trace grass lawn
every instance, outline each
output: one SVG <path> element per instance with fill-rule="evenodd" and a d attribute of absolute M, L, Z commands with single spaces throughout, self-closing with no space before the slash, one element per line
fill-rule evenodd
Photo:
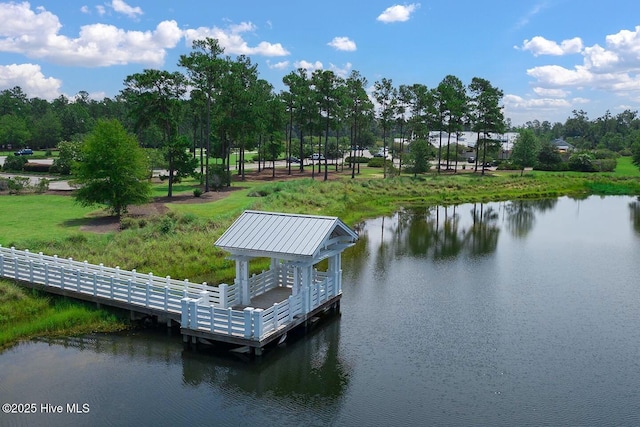
<path fill-rule="evenodd" d="M 41 195 L 30 195 L 1 196 L 0 201 L 2 216 L 0 231 L 0 245 L 10 246 L 16 241 L 22 241 L 32 239 L 45 240 L 53 240 L 68 237 L 78 232 L 80 226 L 90 221 L 89 213 L 96 211 L 96 207 L 81 207 L 71 196 Z"/>
<path fill-rule="evenodd" d="M 616 168 L 614 172 L 614 176 L 635 177 L 640 177 L 640 168 L 632 163 L 632 157 L 621 157 L 617 159 L 617 164 Z"/>

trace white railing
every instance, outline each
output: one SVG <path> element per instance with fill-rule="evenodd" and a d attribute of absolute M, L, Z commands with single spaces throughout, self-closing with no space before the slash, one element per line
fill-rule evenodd
<path fill-rule="evenodd" d="M 186 297 L 191 298 L 203 298 L 211 305 L 222 307 L 229 303 L 229 286 L 224 284 L 217 287 L 189 282 L 188 280 L 180 281 L 172 279 L 168 276 L 163 278 L 155 276 L 151 273 L 147 274 L 113 268 L 63 258 L 9 248 L 5 248 L 0 245 L 0 276 L 70 291 L 129 303 L 133 305 L 175 313 L 181 313 L 181 299 Z"/>
<path fill-rule="evenodd" d="M 249 287 L 250 297 L 252 298 L 262 294 L 274 288 L 279 286 L 278 278 L 277 277 L 272 270 L 264 271 L 258 274 L 253 274 L 249 279 Z"/>
<path fill-rule="evenodd" d="M 303 287 L 300 293 L 274 305 L 266 309 L 248 307 L 243 310 L 224 309 L 212 307 L 203 299 L 193 298 L 183 298 L 182 303 L 182 326 L 186 328 L 239 337 L 259 340 L 292 322 L 296 316 L 303 315 L 312 311 L 340 293 L 332 278 L 327 275 L 318 275 L 325 280 L 314 280 L 310 287 Z"/>
<path fill-rule="evenodd" d="M 134 306 L 143 307 L 180 315 L 182 328 L 259 340 L 294 320 L 295 316 L 307 314 L 341 292 L 332 276 L 326 273 L 314 271 L 312 282 L 309 286 L 303 286 L 299 293 L 264 310 L 250 307 L 238 311 L 229 308 L 238 301 L 238 286 L 223 284 L 217 287 L 172 279 L 156 277 L 151 273 L 145 274 L 97 265 L 32 252 L 0 247 L 0 276 L 13 279 L 126 303 Z M 288 271 L 280 277 L 268 271 L 251 277 L 250 286 L 252 297 L 282 285 L 282 280 L 293 283 L 292 272 Z"/>

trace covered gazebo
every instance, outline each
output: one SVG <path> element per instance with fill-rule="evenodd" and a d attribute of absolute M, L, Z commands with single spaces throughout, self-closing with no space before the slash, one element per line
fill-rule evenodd
<path fill-rule="evenodd" d="M 230 258 L 236 262 L 236 277 L 234 283 L 235 294 L 233 301 L 237 306 L 250 307 L 257 296 L 279 288 L 295 298 L 301 294 L 310 297 L 300 299 L 310 301 L 320 288 L 329 293 L 328 297 L 340 295 L 342 286 L 341 254 L 347 248 L 355 244 L 358 235 L 337 217 L 254 211 L 245 211 L 214 244 L 230 253 Z M 257 258 L 270 258 L 270 270 L 250 277 L 250 261 Z M 328 267 L 326 272 L 320 272 L 315 269 L 316 264 L 328 258 Z M 315 304 L 304 304 L 303 314 L 313 310 Z"/>

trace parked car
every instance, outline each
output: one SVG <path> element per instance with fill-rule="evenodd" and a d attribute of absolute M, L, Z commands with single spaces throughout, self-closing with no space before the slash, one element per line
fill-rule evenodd
<path fill-rule="evenodd" d="M 28 155 L 33 155 L 33 153 L 32 149 L 26 148 L 15 152 L 14 154 L 17 156 Z"/>
<path fill-rule="evenodd" d="M 469 163 L 474 163 L 475 161 L 475 157 L 471 156 L 470 157 L 469 156 L 467 160 L 468 162 Z"/>
<path fill-rule="evenodd" d="M 293 156 L 292 156 L 288 158 L 288 162 L 293 163 L 300 163 L 300 161 L 297 157 Z"/>
<path fill-rule="evenodd" d="M 312 153 L 311 159 L 315 161 L 320 160 L 325 160 L 325 159 L 324 155 L 316 153 L 314 153 L 313 155 Z"/>

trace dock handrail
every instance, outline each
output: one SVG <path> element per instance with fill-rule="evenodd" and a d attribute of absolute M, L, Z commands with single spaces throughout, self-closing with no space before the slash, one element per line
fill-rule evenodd
<path fill-rule="evenodd" d="M 314 271 L 314 279 L 308 288 L 303 288 L 300 293 L 265 309 L 247 307 L 240 311 L 229 308 L 237 299 L 237 286 L 224 284 L 217 286 L 211 286 L 205 283 L 200 284 L 172 279 L 168 276 L 163 278 L 155 276 L 151 273 L 146 274 L 109 267 L 82 262 L 13 248 L 6 248 L 0 245 L 0 276 L 77 293 L 126 303 L 132 307 L 144 307 L 179 315 L 184 328 L 259 340 L 290 322 L 298 315 L 310 312 L 341 292 L 335 284 L 334 278 L 326 273 Z M 261 294 L 279 285 L 276 276 L 267 271 L 251 277 L 252 296 Z M 264 279 L 265 283 L 258 283 L 258 279 Z"/>

